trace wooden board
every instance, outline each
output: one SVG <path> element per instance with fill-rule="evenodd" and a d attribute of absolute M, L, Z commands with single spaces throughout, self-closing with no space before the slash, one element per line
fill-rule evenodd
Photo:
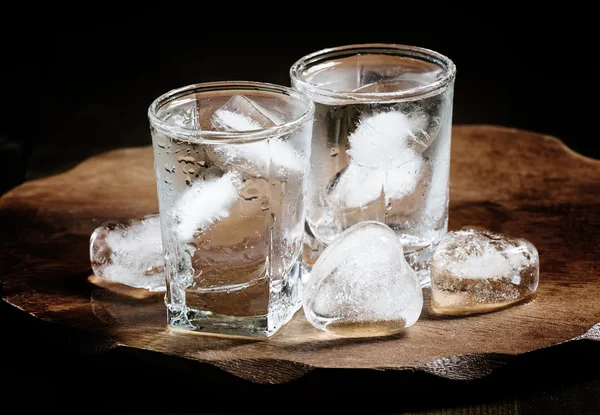
<path fill-rule="evenodd" d="M 451 176 L 450 230 L 470 224 L 529 239 L 537 246 L 540 256 L 540 284 L 535 301 L 494 313 L 458 318 L 435 317 L 427 304 L 419 321 L 402 334 L 383 338 L 345 339 L 311 328 L 300 311 L 289 324 L 269 340 L 251 340 L 178 331 L 167 327 L 163 295 L 121 287 L 105 287 L 90 274 L 88 247 L 90 232 L 104 220 L 136 217 L 158 211 L 151 148 L 130 148 L 110 152 L 88 159 L 67 173 L 23 184 L 0 198 L 0 272 L 3 300 L 42 320 L 73 326 L 89 332 L 98 351 L 127 346 L 209 364 L 256 383 L 280 383 L 293 380 L 317 368 L 349 368 L 422 371 L 449 379 L 476 379 L 488 375 L 515 356 L 573 340 L 588 339 L 600 342 L 600 162 L 575 154 L 556 139 L 534 133 L 493 126 L 457 126 L 453 132 Z"/>

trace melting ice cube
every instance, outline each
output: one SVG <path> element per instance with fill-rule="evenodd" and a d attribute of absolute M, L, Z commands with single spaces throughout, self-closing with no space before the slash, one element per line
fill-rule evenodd
<path fill-rule="evenodd" d="M 380 222 L 366 221 L 353 226 L 345 231 L 325 249 L 314 265 L 307 279 L 303 295 L 304 312 L 308 321 L 317 328 L 348 336 L 367 336 L 391 334 L 415 323 L 420 315 L 423 303 L 422 292 L 416 274 L 405 261 L 402 248 L 393 230 Z"/>
<path fill-rule="evenodd" d="M 95 275 L 106 280 L 127 285 L 136 288 L 143 288 L 152 291 L 165 291 L 164 263 L 159 215 L 151 215 L 144 218 L 118 222 L 107 222 L 95 229 L 90 240 L 90 258 L 93 271 Z"/>
<path fill-rule="evenodd" d="M 525 239 L 511 237 L 484 230 L 468 228 L 447 233 L 433 255 L 431 267 L 432 307 L 436 312 L 443 314 L 464 314 L 479 313 L 498 309 L 530 297 L 537 289 L 539 274 L 539 257 L 535 246 Z"/>

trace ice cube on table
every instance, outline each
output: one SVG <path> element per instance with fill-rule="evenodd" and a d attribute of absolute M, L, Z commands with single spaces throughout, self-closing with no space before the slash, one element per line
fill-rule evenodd
<path fill-rule="evenodd" d="M 208 228 L 220 220 L 227 217 L 231 208 L 239 198 L 239 189 L 242 181 L 236 172 L 228 172 L 220 177 L 197 181 L 180 196 L 171 212 L 175 225 L 175 231 L 180 242 L 186 243 L 194 240 L 197 233 Z"/>
<path fill-rule="evenodd" d="M 284 177 L 289 174 L 301 173 L 304 168 L 302 159 L 292 145 L 278 136 L 258 141 L 246 143 L 230 143 L 207 146 L 207 150 L 214 160 L 215 164 L 224 169 L 236 169 L 252 177 L 264 178 L 269 176 Z M 225 131 L 251 131 L 273 127 L 284 123 L 279 117 L 248 98 L 241 95 L 234 95 L 224 106 L 215 111 L 211 118 L 214 128 Z"/>
<path fill-rule="evenodd" d="M 462 229 L 447 233 L 434 253 L 431 265 L 431 285 L 432 289 L 431 304 L 434 311 L 441 314 L 465 314 L 480 313 L 500 309 L 531 297 L 537 289 L 539 277 L 539 257 L 535 246 L 525 239 L 511 237 L 485 230 L 466 227 Z"/>
<path fill-rule="evenodd" d="M 314 265 L 306 280 L 303 295 L 304 312 L 308 321 L 318 329 L 353 337 L 377 336 L 392 334 L 412 325 L 416 322 L 420 315 L 423 303 L 422 293 L 417 276 L 404 259 L 403 250 L 393 230 L 382 223 L 373 221 L 365 221 L 351 227 L 338 236 L 323 252 Z"/>
<path fill-rule="evenodd" d="M 107 222 L 96 228 L 90 238 L 90 259 L 93 272 L 96 276 L 105 280 L 151 291 L 165 291 L 164 261 L 161 236 L 160 220 L 158 215 L 150 215 L 143 218 L 119 222 Z"/>

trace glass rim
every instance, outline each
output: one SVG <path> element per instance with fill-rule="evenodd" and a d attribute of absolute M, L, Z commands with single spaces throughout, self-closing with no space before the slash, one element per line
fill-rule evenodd
<path fill-rule="evenodd" d="M 337 100 L 355 102 L 394 101 L 430 95 L 441 92 L 454 80 L 456 73 L 456 67 L 452 60 L 446 56 L 433 50 L 417 46 L 389 43 L 367 43 L 363 44 L 353 44 L 322 49 L 311 53 L 300 58 L 290 67 L 289 74 L 290 78 L 299 84 L 312 96 L 322 97 Z M 362 53 L 374 53 L 385 50 L 395 52 L 400 56 L 399 52 L 405 52 L 409 56 L 423 60 L 427 57 L 432 58 L 433 62 L 445 71 L 443 77 L 428 84 L 404 90 L 387 92 L 369 92 L 335 91 L 321 87 L 303 79 L 302 72 L 320 58 L 324 60 L 337 57 L 339 55 L 350 56 Z M 353 52 L 345 55 L 344 52 Z"/>
<path fill-rule="evenodd" d="M 192 84 L 167 91 L 152 101 L 148 109 L 147 114 L 151 125 L 166 134 L 193 140 L 206 140 L 213 141 L 238 143 L 255 141 L 285 134 L 297 129 L 313 116 L 315 108 L 312 100 L 304 94 L 290 87 L 270 83 L 254 81 L 215 81 Z M 163 106 L 177 98 L 196 93 L 215 91 L 233 91 L 245 89 L 253 89 L 288 96 L 301 102 L 306 105 L 306 110 L 292 120 L 272 127 L 257 130 L 239 131 L 221 131 L 197 129 L 171 125 L 158 117 L 157 112 Z"/>

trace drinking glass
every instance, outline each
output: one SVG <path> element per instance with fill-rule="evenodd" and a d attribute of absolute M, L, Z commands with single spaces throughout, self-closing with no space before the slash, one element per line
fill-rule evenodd
<path fill-rule="evenodd" d="M 429 284 L 429 265 L 433 251 L 447 231 L 451 131 L 454 81 L 456 69 L 451 60 L 437 52 L 419 47 L 389 44 L 360 44 L 321 50 L 303 57 L 290 68 L 291 85 L 312 99 L 316 106 L 312 140 L 311 170 L 309 176 L 304 265 L 309 270 L 325 247 L 347 228 L 361 221 L 372 220 L 383 222 L 393 229 L 403 246 L 407 261 L 418 274 L 423 285 Z"/>
<path fill-rule="evenodd" d="M 300 267 L 305 210 L 306 179 L 310 164 L 310 146 L 314 106 L 307 97 L 290 88 L 271 84 L 239 81 L 196 84 L 170 91 L 159 97 L 150 106 L 148 112 L 152 136 L 167 287 L 165 299 L 169 326 L 181 329 L 244 336 L 267 337 L 275 333 L 300 307 Z"/>

